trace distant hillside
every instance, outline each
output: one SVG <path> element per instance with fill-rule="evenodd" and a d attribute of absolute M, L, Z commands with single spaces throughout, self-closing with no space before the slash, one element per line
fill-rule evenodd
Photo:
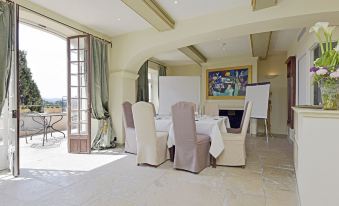
<path fill-rule="evenodd" d="M 62 100 L 62 98 L 43 98 L 44 101 L 52 103 L 55 103 Z"/>

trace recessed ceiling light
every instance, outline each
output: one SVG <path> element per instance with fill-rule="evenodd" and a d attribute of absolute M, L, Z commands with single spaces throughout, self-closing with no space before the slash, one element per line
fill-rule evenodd
<path fill-rule="evenodd" d="M 120 21 L 121 19 L 122 18 L 117 18 L 117 21 Z"/>
<path fill-rule="evenodd" d="M 180 2 L 176 0 L 174 2 L 174 4 L 178 4 Z"/>

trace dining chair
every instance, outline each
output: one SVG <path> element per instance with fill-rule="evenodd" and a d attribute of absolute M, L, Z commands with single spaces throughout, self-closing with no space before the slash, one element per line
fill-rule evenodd
<path fill-rule="evenodd" d="M 226 126 L 227 133 L 232 133 L 237 134 L 241 133 L 241 130 L 243 126 L 246 112 L 248 105 L 249 102 L 246 102 L 245 105 L 243 112 L 244 110 L 242 117 L 241 123 L 239 128 L 227 128 Z"/>
<path fill-rule="evenodd" d="M 154 117 L 156 117 L 156 111 L 154 103 L 150 102 L 148 103 L 152 105 Z"/>
<path fill-rule="evenodd" d="M 167 160 L 167 144 L 168 132 L 156 132 L 155 126 L 155 122 L 152 105 L 146 102 L 140 102 L 133 104 L 132 109 L 137 139 L 137 165 L 143 164 L 147 164 L 157 166 L 161 164 Z"/>
<path fill-rule="evenodd" d="M 135 154 L 137 154 L 137 146 L 135 129 L 132 111 L 132 105 L 130 102 L 126 101 L 122 103 L 123 115 L 123 119 L 125 135 L 125 152 Z"/>
<path fill-rule="evenodd" d="M 218 104 L 214 103 L 206 103 L 205 106 L 205 114 L 211 116 L 219 116 L 219 109 Z"/>
<path fill-rule="evenodd" d="M 243 125 L 241 129 L 241 132 L 237 134 L 231 133 L 223 133 L 222 136 L 224 145 L 224 149 L 222 153 L 217 157 L 216 162 L 217 165 L 234 166 L 242 166 L 244 167 L 246 163 L 246 156 L 245 141 L 250 120 L 252 108 L 252 102 L 248 102 L 247 107 L 245 111 L 245 113 Z"/>
<path fill-rule="evenodd" d="M 194 109 L 193 105 L 189 102 L 179 102 L 172 106 L 172 118 L 174 135 L 175 145 L 174 168 L 189 171 L 194 173 L 198 173 L 210 165 L 210 157 L 209 153 L 210 145 L 210 137 L 206 135 L 198 134 L 196 132 L 196 126 L 194 114 Z"/>
<path fill-rule="evenodd" d="M 197 105 L 193 102 L 186 102 L 193 106 L 194 110 L 194 113 L 197 112 Z"/>

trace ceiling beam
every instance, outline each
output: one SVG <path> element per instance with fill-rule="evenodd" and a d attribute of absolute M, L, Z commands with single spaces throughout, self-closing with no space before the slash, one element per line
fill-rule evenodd
<path fill-rule="evenodd" d="M 267 8 L 277 5 L 277 0 L 252 0 L 252 10 L 254 11 Z"/>
<path fill-rule="evenodd" d="M 264 33 L 250 34 L 250 35 L 252 54 L 253 57 L 258 57 L 263 60 L 267 58 L 269 50 L 271 40 L 272 32 L 262 32 Z"/>
<path fill-rule="evenodd" d="M 195 62 L 200 65 L 200 64 L 205 63 L 207 62 L 207 58 L 195 47 L 192 45 L 190 46 L 184 47 L 177 49 L 180 51 Z"/>
<path fill-rule="evenodd" d="M 169 30 L 174 29 L 175 25 L 175 22 L 171 16 L 154 0 L 120 0 L 124 3 L 140 16 L 153 26 L 155 28 L 159 31 L 165 31 Z"/>

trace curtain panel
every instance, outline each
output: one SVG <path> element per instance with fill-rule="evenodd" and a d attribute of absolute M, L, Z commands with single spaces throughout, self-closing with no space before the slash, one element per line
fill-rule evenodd
<path fill-rule="evenodd" d="M 96 136 L 92 142 L 92 149 L 99 149 L 115 147 L 115 134 L 113 130 L 112 124 L 112 120 L 109 111 L 109 104 L 108 81 L 109 72 L 108 63 L 108 44 L 96 38 L 91 36 L 91 43 L 90 47 L 91 49 L 90 53 L 91 57 L 91 91 L 92 118 L 99 120 L 99 127 Z"/>
<path fill-rule="evenodd" d="M 13 64 L 13 60 L 14 56 L 13 53 L 15 45 L 15 23 L 14 4 L 0 1 L 0 116 L 6 98 L 7 96 L 9 84 L 11 69 L 14 65 Z"/>
<path fill-rule="evenodd" d="M 161 65 L 159 65 L 159 76 L 166 76 L 167 74 L 167 68 L 165 66 Z"/>
<path fill-rule="evenodd" d="M 148 77 L 148 61 L 146 61 L 141 67 L 138 73 L 139 76 L 137 80 L 137 102 L 142 101 L 149 102 L 149 98 Z"/>

